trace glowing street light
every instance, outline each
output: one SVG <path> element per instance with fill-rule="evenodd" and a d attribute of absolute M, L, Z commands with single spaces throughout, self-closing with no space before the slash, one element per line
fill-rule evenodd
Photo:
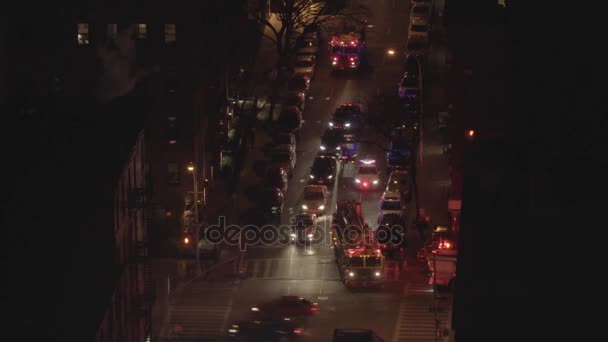
<path fill-rule="evenodd" d="M 389 53 L 387 54 L 391 56 L 395 55 L 395 50 L 393 49 L 388 49 L 387 53 Z"/>

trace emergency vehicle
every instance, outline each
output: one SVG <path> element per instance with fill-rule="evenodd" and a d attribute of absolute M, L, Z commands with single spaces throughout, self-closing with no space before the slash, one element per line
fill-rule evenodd
<path fill-rule="evenodd" d="M 456 276 L 456 266 L 458 253 L 454 235 L 450 233 L 449 228 L 444 226 L 436 226 L 433 232 L 433 236 L 421 252 L 421 256 L 425 258 L 430 275 L 429 280 L 429 284 L 439 286 L 452 287 Z"/>
<path fill-rule="evenodd" d="M 358 69 L 363 55 L 365 42 L 361 33 L 351 32 L 350 33 L 333 36 L 329 43 L 330 51 L 330 62 L 331 70 L 341 70 Z"/>
<path fill-rule="evenodd" d="M 350 201 L 340 201 L 337 205 L 337 209 L 332 222 L 332 229 L 331 234 L 338 265 L 345 285 L 349 287 L 362 286 L 360 287 L 375 286 L 383 286 L 384 280 L 384 258 L 382 254 L 378 243 L 372 230 L 365 224 L 363 224 L 363 219 L 360 202 L 352 200 Z"/>

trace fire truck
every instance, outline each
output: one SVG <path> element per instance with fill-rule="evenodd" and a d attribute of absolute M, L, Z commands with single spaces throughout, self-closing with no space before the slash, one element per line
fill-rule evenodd
<path fill-rule="evenodd" d="M 456 267 L 458 254 L 455 237 L 448 227 L 442 226 L 436 226 L 433 232 L 433 236 L 425 245 L 419 256 L 425 259 L 430 275 L 429 280 L 429 284 L 438 286 L 453 287 L 456 276 Z"/>
<path fill-rule="evenodd" d="M 341 70 L 351 70 L 358 69 L 360 65 L 364 50 L 365 42 L 363 35 L 363 33 L 351 32 L 333 36 L 329 44 L 330 52 L 330 65 L 332 71 Z"/>
<path fill-rule="evenodd" d="M 344 284 L 348 287 L 367 287 L 369 286 L 382 287 L 384 282 L 384 258 L 372 230 L 364 223 L 361 208 L 361 203 L 357 201 L 352 200 L 338 202 L 336 212 L 333 217 L 331 234 L 338 265 L 343 279 Z"/>

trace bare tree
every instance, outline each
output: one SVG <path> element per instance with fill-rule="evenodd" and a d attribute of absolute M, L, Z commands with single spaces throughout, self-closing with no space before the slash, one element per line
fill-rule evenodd
<path fill-rule="evenodd" d="M 338 22 L 348 21 L 362 23 L 368 18 L 370 11 L 366 6 L 360 4 L 358 0 L 345 0 L 345 4 L 340 8 L 332 8 L 332 1 L 312 0 L 280 0 L 274 3 L 279 4 L 279 9 L 274 13 L 274 17 L 267 17 L 264 11 L 260 12 L 256 10 L 250 11 L 249 15 L 268 29 L 261 33 L 264 38 L 269 40 L 274 44 L 278 57 L 276 70 L 280 71 L 289 66 L 289 61 L 294 52 L 297 39 L 306 28 Z M 271 110 L 273 107 L 278 87 L 282 81 L 280 76 L 273 80 L 271 102 Z M 272 110 L 268 119 L 272 121 Z M 270 31 L 269 35 L 266 31 Z"/>

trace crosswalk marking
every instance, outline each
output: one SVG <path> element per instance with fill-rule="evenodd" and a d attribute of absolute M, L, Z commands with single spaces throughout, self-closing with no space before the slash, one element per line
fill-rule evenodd
<path fill-rule="evenodd" d="M 187 338 L 211 338 L 223 335 L 225 329 L 226 321 L 230 313 L 235 289 L 231 284 L 220 284 L 210 287 L 208 283 L 202 281 L 188 284 L 178 296 L 175 301 L 169 307 L 169 329 L 165 334 L 171 336 Z"/>
<path fill-rule="evenodd" d="M 297 280 L 329 280 L 336 281 L 341 280 L 340 274 L 336 263 L 321 263 L 307 259 L 273 258 L 266 258 L 264 259 L 247 259 L 243 260 L 243 264 L 245 271 L 245 275 L 247 279 L 257 279 L 262 280 L 266 279 Z M 395 265 L 388 264 L 383 271 L 386 282 L 399 282 L 402 274 L 399 268 Z"/>
<path fill-rule="evenodd" d="M 447 312 L 438 312 L 436 317 L 432 310 L 434 303 L 433 294 L 408 293 L 406 288 L 406 293 L 402 298 L 399 309 L 393 341 L 394 342 L 435 341 L 436 331 L 437 325 L 435 319 L 440 320 L 440 326 L 445 326 L 448 318 Z"/>

